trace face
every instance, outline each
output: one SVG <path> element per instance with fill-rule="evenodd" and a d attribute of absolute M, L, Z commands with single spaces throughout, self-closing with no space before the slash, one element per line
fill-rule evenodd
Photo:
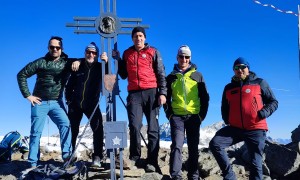
<path fill-rule="evenodd" d="M 183 55 L 177 55 L 177 59 L 179 68 L 184 71 L 185 70 L 189 67 L 189 65 L 191 57 L 185 54 L 181 54 Z"/>
<path fill-rule="evenodd" d="M 49 42 L 48 49 L 48 50 L 50 54 L 53 58 L 54 60 L 58 60 L 60 58 L 62 51 L 62 49 L 60 45 L 60 41 L 55 39 L 53 39 Z"/>
<path fill-rule="evenodd" d="M 97 51 L 94 50 L 96 49 L 87 49 L 85 52 L 85 60 L 89 63 L 91 64 L 92 63 L 96 60 L 94 59 L 97 59 Z"/>
<path fill-rule="evenodd" d="M 244 80 L 249 74 L 249 70 L 248 66 L 247 66 L 243 64 L 238 64 L 234 66 L 234 70 L 235 76 L 239 78 L 240 79 Z"/>
<path fill-rule="evenodd" d="M 132 38 L 132 40 L 136 49 L 139 50 L 143 49 L 145 45 L 145 41 L 146 39 L 143 33 L 142 32 L 138 32 L 134 34 Z"/>

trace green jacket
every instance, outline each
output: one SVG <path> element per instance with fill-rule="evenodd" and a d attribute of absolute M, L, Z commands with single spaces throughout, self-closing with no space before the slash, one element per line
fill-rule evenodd
<path fill-rule="evenodd" d="M 168 119 L 174 114 L 177 115 L 185 115 L 198 114 L 203 121 L 206 116 L 208 108 L 209 95 L 207 91 L 204 79 L 201 73 L 196 70 L 197 69 L 196 65 L 191 63 L 191 67 L 183 73 L 179 71 L 176 63 L 173 70 L 167 77 L 167 90 L 168 88 L 167 97 L 167 101 L 164 107 L 165 112 Z"/>
<path fill-rule="evenodd" d="M 68 56 L 64 53 L 62 53 L 61 57 L 58 61 L 54 62 L 48 52 L 45 56 L 27 64 L 17 75 L 17 79 L 20 90 L 24 98 L 26 98 L 31 95 L 28 87 L 27 78 L 28 78 L 36 74 L 37 76 L 36 81 L 32 95 L 36 96 L 44 100 L 56 100 L 62 97 L 63 93 L 62 93 L 68 77 L 71 68 L 71 62 L 67 62 Z"/>

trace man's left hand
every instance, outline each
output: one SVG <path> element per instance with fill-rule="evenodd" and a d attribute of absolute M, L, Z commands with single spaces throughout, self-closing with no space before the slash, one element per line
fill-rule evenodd
<path fill-rule="evenodd" d="M 81 61 L 77 60 L 78 61 L 74 61 L 72 64 L 72 68 L 71 66 L 72 70 L 73 71 L 78 71 Z"/>
<path fill-rule="evenodd" d="M 159 98 L 158 102 L 160 106 L 161 105 L 162 105 L 166 103 L 166 97 L 164 95 L 160 95 Z"/>
<path fill-rule="evenodd" d="M 108 59 L 107 54 L 108 53 L 104 52 L 100 55 L 100 59 L 106 62 L 107 64 Z"/>

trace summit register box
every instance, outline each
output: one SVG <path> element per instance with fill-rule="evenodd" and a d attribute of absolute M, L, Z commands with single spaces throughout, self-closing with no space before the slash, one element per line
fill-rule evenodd
<path fill-rule="evenodd" d="M 105 148 L 108 149 L 112 149 L 123 148 L 127 147 L 127 122 L 123 121 L 112 121 L 108 122 L 104 122 L 105 143 Z"/>

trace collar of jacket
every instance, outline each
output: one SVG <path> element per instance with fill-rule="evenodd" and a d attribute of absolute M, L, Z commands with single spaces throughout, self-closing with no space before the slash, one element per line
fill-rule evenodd
<path fill-rule="evenodd" d="M 44 56 L 45 59 L 50 61 L 53 60 L 53 59 L 49 52 Z M 62 51 L 60 58 L 61 59 L 67 59 L 68 57 L 68 55 L 63 52 Z"/>
<path fill-rule="evenodd" d="M 187 70 L 183 72 L 179 69 L 178 64 L 179 63 L 175 64 L 174 63 L 173 71 L 174 75 L 176 73 L 183 73 L 184 74 L 192 69 L 195 69 L 196 71 L 197 67 L 195 64 L 194 64 L 190 62 L 190 66 L 191 67 L 187 68 Z"/>
<path fill-rule="evenodd" d="M 256 74 L 254 72 L 250 71 L 249 70 L 249 75 L 243 80 L 240 79 L 235 76 L 236 75 L 233 76 L 231 81 L 234 82 L 239 82 L 243 81 L 244 82 L 253 80 L 257 78 Z"/>
<path fill-rule="evenodd" d="M 145 42 L 144 47 L 143 49 L 140 50 L 144 50 L 149 48 L 151 46 L 147 43 L 146 44 Z M 136 50 L 134 45 L 129 48 Z"/>

